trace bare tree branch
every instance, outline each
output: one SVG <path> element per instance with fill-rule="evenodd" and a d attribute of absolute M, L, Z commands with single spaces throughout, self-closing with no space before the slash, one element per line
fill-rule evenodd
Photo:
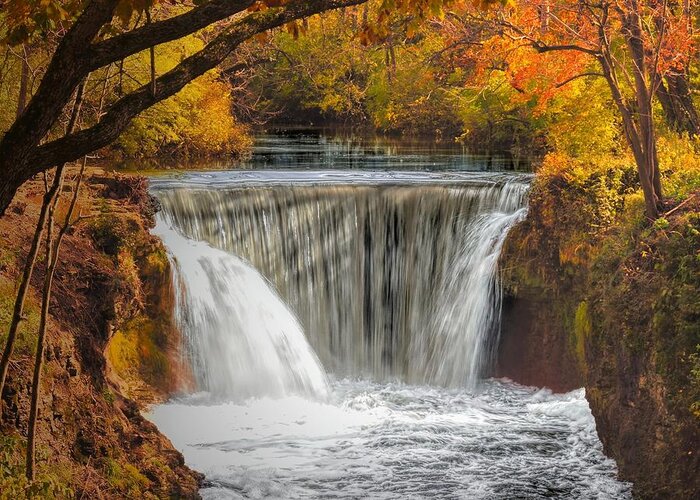
<path fill-rule="evenodd" d="M 561 82 L 555 83 L 555 88 L 560 88 L 577 79 L 587 77 L 604 77 L 603 73 L 595 72 L 587 72 L 578 74 L 568 78 Z"/>

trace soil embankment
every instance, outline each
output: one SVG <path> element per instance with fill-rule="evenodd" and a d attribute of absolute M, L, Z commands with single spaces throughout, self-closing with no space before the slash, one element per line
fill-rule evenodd
<path fill-rule="evenodd" d="M 633 482 L 635 497 L 645 499 L 696 498 L 700 493 L 700 298 L 700 195 L 652 224 L 643 220 L 641 202 L 637 195 L 620 195 L 609 189 L 607 203 L 601 203 L 601 194 L 591 195 L 591 188 L 577 189 L 562 176 L 538 177 L 531 194 L 529 217 L 511 232 L 502 255 L 501 267 L 506 294 L 497 374 L 525 384 L 544 385 L 561 392 L 584 386 L 606 454 L 617 461 L 621 479 Z M 600 207 L 613 207 L 612 216 L 601 213 Z M 605 179 L 596 179 L 595 186 L 604 185 Z"/>
<path fill-rule="evenodd" d="M 38 480 L 31 491 L 43 496 L 87 498 L 197 498 L 201 476 L 187 468 L 182 457 L 156 427 L 141 416 L 141 410 L 181 387 L 187 373 L 176 362 L 179 339 L 172 325 L 171 293 L 167 258 L 160 241 L 149 234 L 156 206 L 148 194 L 145 179 L 95 171 L 88 172 L 77 207 L 84 218 L 65 237 L 53 287 L 38 431 Z M 26 440 L 30 384 L 45 262 L 40 257 L 34 274 L 19 338 L 2 400 L 0 490 L 24 495 L 22 450 Z M 43 182 L 35 181 L 24 186 L 0 223 L 0 329 L 6 335 L 16 286 L 36 223 L 44 190 Z M 70 199 L 72 183 L 67 183 L 62 198 Z M 58 222 L 64 215 L 59 209 Z"/>

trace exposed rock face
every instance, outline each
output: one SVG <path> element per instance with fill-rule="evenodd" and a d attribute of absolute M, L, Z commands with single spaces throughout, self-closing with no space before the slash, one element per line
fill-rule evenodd
<path fill-rule="evenodd" d="M 611 225 L 604 236 L 569 237 L 581 229 L 581 223 L 555 222 L 547 214 L 560 213 L 567 207 L 557 206 L 563 187 L 550 180 L 534 187 L 528 219 L 510 233 L 501 261 L 506 291 L 501 341 L 496 374 L 525 384 L 544 385 L 561 392 L 584 385 L 606 453 L 617 461 L 621 479 L 633 482 L 635 497 L 644 499 L 697 498 L 700 494 L 700 426 L 697 346 L 700 342 L 700 231 L 700 203 L 687 205 L 657 227 Z M 587 248 L 587 255 L 574 260 L 568 247 Z"/>
<path fill-rule="evenodd" d="M 567 392 L 584 386 L 584 376 L 569 339 L 570 335 L 565 326 L 550 307 L 551 303 L 545 300 L 543 295 L 538 296 L 541 290 L 520 289 L 517 294 L 504 297 L 502 325 L 495 375 L 499 377 L 506 377 L 525 385 L 547 387 L 556 392 Z"/>
<path fill-rule="evenodd" d="M 39 454 L 38 467 L 40 484 L 60 484 L 60 495 L 93 498 L 197 498 L 201 476 L 187 468 L 179 451 L 140 413 L 143 404 L 159 400 L 176 388 L 179 367 L 169 362 L 178 343 L 177 335 L 169 326 L 167 260 L 160 242 L 148 233 L 154 209 L 143 179 L 93 172 L 87 178 L 79 203 L 82 214 L 92 216 L 69 233 L 64 241 L 52 296 L 38 431 Z M 45 264 L 38 261 L 26 309 L 28 319 L 23 326 L 4 394 L 0 434 L 11 449 L 1 465 L 21 477 L 22 450 L 26 430 L 37 311 Z M 43 184 L 36 182 L 25 186 L 6 215 L 0 218 L 0 292 L 0 327 L 5 335 L 8 320 L 7 311 L 14 299 L 13 285 L 22 268 L 41 203 Z M 132 325 L 129 342 L 139 355 L 130 361 L 133 369 L 126 374 L 112 363 L 111 342 L 128 325 Z M 147 324 L 149 329 L 145 334 L 136 325 Z"/>

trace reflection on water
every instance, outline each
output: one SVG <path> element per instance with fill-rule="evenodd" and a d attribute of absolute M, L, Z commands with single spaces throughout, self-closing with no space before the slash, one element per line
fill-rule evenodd
<path fill-rule="evenodd" d="M 335 134 L 326 135 L 302 131 L 262 135 L 257 137 L 252 159 L 244 165 L 250 168 L 309 168 L 410 170 L 414 169 L 463 170 L 526 170 L 529 166 L 527 161 L 504 156 L 473 155 L 460 145 L 455 143 L 437 143 L 426 141 L 390 138 L 381 136 L 368 137 L 364 136 Z"/>
<path fill-rule="evenodd" d="M 437 143 L 423 140 L 361 135 L 325 131 L 303 130 L 277 130 L 256 135 L 251 157 L 243 161 L 232 159 L 160 159 L 156 160 L 128 159 L 117 166 L 121 170 L 147 171 L 170 170 L 280 169 L 296 168 L 301 169 L 358 169 L 407 170 L 447 170 L 494 171 L 513 170 L 526 171 L 530 169 L 530 162 L 523 158 L 515 158 L 508 155 L 473 155 L 458 143 Z"/>

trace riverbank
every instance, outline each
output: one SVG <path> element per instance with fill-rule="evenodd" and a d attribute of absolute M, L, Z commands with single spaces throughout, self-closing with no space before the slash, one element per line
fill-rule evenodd
<path fill-rule="evenodd" d="M 66 236 L 55 278 L 50 313 L 38 435 L 38 482 L 25 492 L 23 457 L 26 435 L 30 383 L 44 269 L 43 258 L 37 263 L 26 308 L 27 320 L 23 323 L 3 399 L 0 450 L 0 491 L 17 499 L 32 493 L 43 497 L 110 498 L 197 498 L 201 476 L 186 467 L 182 456 L 157 429 L 139 413 L 150 403 L 161 401 L 184 382 L 177 362 L 178 337 L 172 327 L 171 293 L 167 258 L 159 240 L 149 234 L 155 209 L 145 179 L 89 170 L 77 208 L 86 219 Z M 0 340 L 6 335 L 17 282 L 37 219 L 44 188 L 39 179 L 24 186 L 5 215 L 0 220 L 0 327 Z M 69 199 L 72 182 L 65 187 L 63 196 Z"/>
<path fill-rule="evenodd" d="M 540 170 L 532 189 L 528 219 L 510 232 L 501 261 L 506 294 L 498 373 L 525 384 L 544 385 L 563 391 L 584 385 L 606 454 L 617 461 L 621 479 L 633 482 L 635 497 L 645 499 L 694 498 L 700 487 L 700 302 L 700 193 L 692 191 L 693 182 L 677 183 L 672 175 L 668 180 L 671 203 L 666 209 L 667 214 L 652 224 L 644 220 L 641 196 L 629 188 L 624 171 L 617 168 L 589 168 L 586 172 L 560 161 L 558 167 Z M 691 175 L 690 166 L 678 175 Z M 684 186 L 674 193 L 674 185 Z"/>

